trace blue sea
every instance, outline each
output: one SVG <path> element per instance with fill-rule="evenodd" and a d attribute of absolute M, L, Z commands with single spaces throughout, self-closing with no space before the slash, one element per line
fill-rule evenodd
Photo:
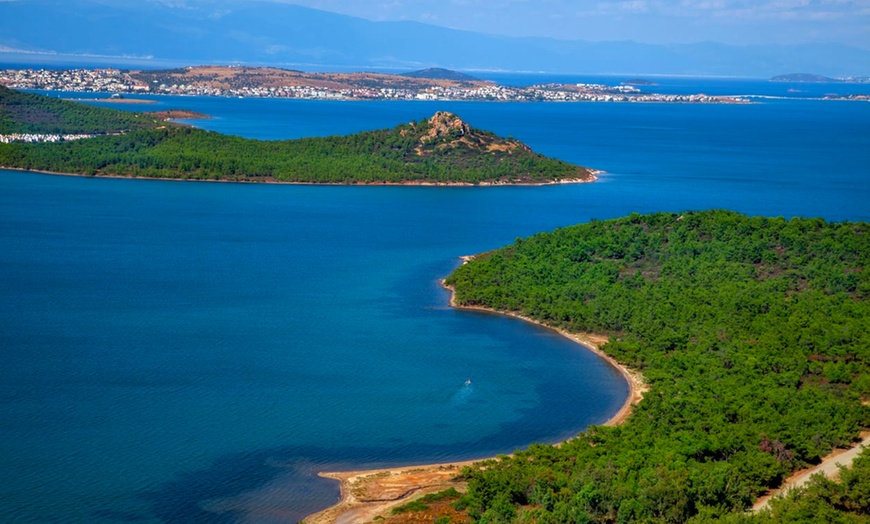
<path fill-rule="evenodd" d="M 557 442 L 611 417 L 627 397 L 627 385 L 619 374 L 600 359 L 550 331 L 497 315 L 452 310 L 439 283 L 459 262 L 457 257 L 489 250 L 540 231 L 637 212 L 722 208 L 769 216 L 819 216 L 831 220 L 870 221 L 870 103 L 817 100 L 843 85 L 811 86 L 807 97 L 787 85 L 740 79 L 679 79 L 658 79 L 657 91 L 764 95 L 749 105 L 343 102 L 153 96 L 153 106 L 111 106 L 126 109 L 192 109 L 215 117 L 190 123 L 212 130 L 265 140 L 349 133 L 425 118 L 438 110 L 454 111 L 473 126 L 522 139 L 538 152 L 606 171 L 596 183 L 540 187 L 324 187 L 79 178 L 0 170 L 0 470 L 0 521 L 20 523 L 63 522 L 128 523 L 294 522 L 338 500 L 337 484 L 314 476 L 319 471 L 463 460 L 507 453 L 535 442 Z M 541 80 L 516 76 L 515 84 Z"/>

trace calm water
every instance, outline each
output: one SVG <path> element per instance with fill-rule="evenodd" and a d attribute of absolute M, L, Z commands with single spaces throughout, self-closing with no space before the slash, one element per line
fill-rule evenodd
<path fill-rule="evenodd" d="M 216 116 L 197 125 L 223 132 L 270 139 L 352 132 L 423 118 L 440 109 L 453 110 L 475 126 L 518 137 L 540 152 L 609 171 L 595 184 L 535 188 L 409 188 L 274 186 L 92 179 L 0 171 L 0 347 L 4 363 L 0 385 L 0 520 L 12 522 L 293 522 L 337 499 L 335 485 L 311 476 L 317 470 L 476 458 L 509 451 L 536 441 L 554 442 L 608 418 L 621 404 L 628 389 L 620 376 L 598 359 L 548 331 L 498 316 L 451 311 L 437 282 L 457 264 L 457 256 L 491 249 L 541 230 L 640 211 L 729 208 L 752 214 L 819 216 L 834 220 L 870 220 L 870 103 L 777 100 L 749 106 L 437 103 L 351 103 L 161 97 L 153 108 L 180 106 Z M 741 92 L 759 87 L 746 81 Z"/>

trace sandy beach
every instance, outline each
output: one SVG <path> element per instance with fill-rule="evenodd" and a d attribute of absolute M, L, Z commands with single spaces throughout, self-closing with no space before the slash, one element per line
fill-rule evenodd
<path fill-rule="evenodd" d="M 407 502 L 413 498 L 453 488 L 463 493 L 465 487 L 463 481 L 457 478 L 463 467 L 485 460 L 481 459 L 472 461 L 370 470 L 319 473 L 322 477 L 334 479 L 340 482 L 341 498 L 337 504 L 305 518 L 305 524 L 353 524 L 370 522 L 377 517 L 389 517 L 390 510 Z M 603 425 L 617 425 L 623 423 L 631 413 L 632 407 L 640 401 L 648 388 L 639 373 L 624 366 L 599 349 L 607 340 L 606 336 L 587 333 L 573 333 L 551 327 L 521 315 L 499 312 L 488 308 L 460 306 L 456 303 L 454 290 L 442 281 L 442 285 L 451 292 L 450 307 L 496 314 L 504 314 L 553 330 L 603 358 L 624 376 L 629 386 L 629 393 L 623 406 Z M 472 260 L 472 256 L 459 257 L 465 262 Z"/>
<path fill-rule="evenodd" d="M 68 99 L 80 102 L 93 102 L 106 103 L 129 104 L 156 104 L 156 100 L 133 98 L 113 98 L 107 97 L 105 98 L 74 98 Z"/>

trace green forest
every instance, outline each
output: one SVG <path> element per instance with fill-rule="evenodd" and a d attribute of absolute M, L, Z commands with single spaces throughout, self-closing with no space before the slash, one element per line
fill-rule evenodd
<path fill-rule="evenodd" d="M 0 136 L 17 133 L 54 134 L 97 134 L 116 133 L 136 129 L 155 128 L 165 123 L 155 118 L 147 113 L 136 113 L 94 106 L 31 93 L 20 92 L 0 85 Z"/>
<path fill-rule="evenodd" d="M 548 325 L 573 331 L 606 334 L 610 341 L 601 349 L 642 375 L 650 388 L 624 424 L 613 427 L 595 426 L 559 447 L 540 445 L 466 469 L 468 492 L 458 503 L 477 522 L 585 523 L 668 522 L 870 522 L 870 453 L 836 483 L 823 479 L 773 505 L 773 512 L 745 513 L 755 500 L 798 469 L 814 464 L 836 447 L 848 447 L 870 423 L 870 268 L 870 228 L 867 223 L 832 223 L 819 219 L 750 217 L 727 211 L 638 214 L 615 220 L 596 221 L 516 240 L 515 244 L 480 255 L 458 269 L 446 280 L 459 304 L 522 314 Z"/>
<path fill-rule="evenodd" d="M 567 179 L 592 179 L 588 169 L 537 154 L 519 142 L 468 126 L 454 115 L 439 113 L 434 117 L 385 129 L 349 135 L 274 141 L 246 139 L 164 122 L 147 113 L 134 113 L 89 106 L 0 87 L 0 134 L 23 133 L 89 133 L 98 135 L 91 138 L 55 143 L 18 143 L 0 144 L 0 166 L 15 168 L 96 176 L 100 175 L 209 180 L 350 184 L 359 183 L 547 183 Z"/>

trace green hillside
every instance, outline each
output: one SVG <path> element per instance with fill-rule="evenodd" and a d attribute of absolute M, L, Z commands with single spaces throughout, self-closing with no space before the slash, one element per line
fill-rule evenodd
<path fill-rule="evenodd" d="M 135 113 L 105 108 L 29 93 L 16 91 L 0 86 L 0 135 L 18 133 L 63 134 L 89 134 L 108 133 L 156 127 L 162 124 L 160 120 L 146 113 Z"/>
<path fill-rule="evenodd" d="M 745 516 L 742 511 L 769 488 L 778 486 L 792 471 L 817 462 L 835 447 L 849 446 L 870 423 L 870 228 L 867 223 L 828 223 L 823 220 L 749 217 L 725 211 L 638 215 L 570 227 L 520 240 L 510 246 L 480 255 L 456 270 L 446 281 L 455 288 L 458 304 L 522 313 L 546 324 L 575 331 L 607 334 L 611 338 L 604 351 L 643 374 L 650 387 L 624 426 L 594 427 L 561 447 L 539 446 L 467 471 L 470 489 L 461 504 L 480 522 L 703 522 L 725 516 L 731 521 L 789 521 L 784 515 L 832 512 L 826 522 L 866 522 L 870 509 L 870 476 L 850 476 L 851 487 L 815 487 L 816 495 L 778 506 L 779 516 Z"/>
<path fill-rule="evenodd" d="M 430 118 L 387 129 L 342 136 L 279 141 L 252 140 L 167 123 L 149 113 L 133 113 L 101 108 L 0 88 L 0 134 L 21 133 L 89 133 L 98 135 L 91 138 L 55 143 L 20 143 L 0 144 L 0 166 L 76 174 L 217 180 L 314 183 L 456 183 L 479 184 L 550 183 L 562 180 L 592 180 L 592 173 L 588 169 L 536 154 L 520 142 L 471 127 L 453 114 L 440 112 Z"/>

